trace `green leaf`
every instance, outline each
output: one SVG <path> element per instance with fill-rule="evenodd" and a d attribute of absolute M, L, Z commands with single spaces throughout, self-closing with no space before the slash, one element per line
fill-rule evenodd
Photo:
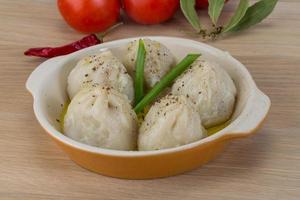
<path fill-rule="evenodd" d="M 231 30 L 231 29 L 237 25 L 244 16 L 249 6 L 249 0 L 240 0 L 240 2 L 234 14 L 231 18 L 229 22 L 225 25 L 222 31 L 223 32 L 227 32 Z"/>
<path fill-rule="evenodd" d="M 247 10 L 244 16 L 237 25 L 233 27 L 230 31 L 233 32 L 241 31 L 261 22 L 264 19 L 272 12 L 278 0 L 262 0 L 249 7 Z"/>
<path fill-rule="evenodd" d="M 201 28 L 201 26 L 199 18 L 195 8 L 195 0 L 180 0 L 180 3 L 181 9 L 184 15 L 189 22 L 197 32 L 200 32 Z"/>
<path fill-rule="evenodd" d="M 136 68 L 135 81 L 135 104 L 138 104 L 140 100 L 144 97 L 144 66 L 145 62 L 146 52 L 143 40 L 141 39 L 139 40 L 138 53 L 137 51 L 136 65 L 135 70 Z"/>
<path fill-rule="evenodd" d="M 211 19 L 214 25 L 216 25 L 219 17 L 223 9 L 225 0 L 209 0 L 209 5 L 208 12 Z"/>
<path fill-rule="evenodd" d="M 155 100 L 158 95 L 166 88 L 179 76 L 197 59 L 200 55 L 201 54 L 189 54 L 179 63 L 160 80 L 134 108 L 135 112 L 138 113 L 144 110 L 144 108 L 154 100 Z"/>

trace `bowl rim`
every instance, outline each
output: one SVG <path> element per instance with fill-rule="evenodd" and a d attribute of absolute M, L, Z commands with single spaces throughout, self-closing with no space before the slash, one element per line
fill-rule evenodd
<path fill-rule="evenodd" d="M 42 127 L 50 136 L 67 145 L 77 149 L 91 153 L 100 154 L 108 156 L 127 157 L 133 157 L 154 156 L 188 150 L 203 145 L 213 142 L 226 136 L 230 135 L 239 124 L 241 116 L 246 114 L 246 107 L 251 107 L 251 100 L 254 100 L 257 93 L 261 93 L 268 99 L 268 108 L 266 112 L 262 114 L 261 118 L 254 128 L 246 131 L 233 134 L 243 136 L 248 135 L 255 131 L 261 124 L 265 118 L 270 108 L 270 101 L 268 97 L 258 89 L 251 75 L 245 66 L 227 52 L 221 50 L 201 42 L 183 38 L 162 36 L 142 36 L 138 37 L 134 37 L 107 42 L 87 48 L 81 50 L 70 54 L 50 59 L 40 64 L 30 75 L 26 83 L 26 87 L 33 97 L 33 110 L 38 121 Z M 146 151 L 127 151 L 107 149 L 92 146 L 78 142 L 66 136 L 62 133 L 54 128 L 40 111 L 41 103 L 38 93 L 32 89 L 32 82 L 34 82 L 37 76 L 34 75 L 42 72 L 46 65 L 56 61 L 67 60 L 74 58 L 83 52 L 92 50 L 93 49 L 102 49 L 109 48 L 134 40 L 140 39 L 141 38 L 148 38 L 154 40 L 162 41 L 163 40 L 172 42 L 172 40 L 185 44 L 189 44 L 193 46 L 200 46 L 205 47 L 208 51 L 215 52 L 219 54 L 225 54 L 231 61 L 236 63 L 249 83 L 250 92 L 248 100 L 239 116 L 223 129 L 212 135 L 191 143 L 176 147 L 166 149 Z"/>

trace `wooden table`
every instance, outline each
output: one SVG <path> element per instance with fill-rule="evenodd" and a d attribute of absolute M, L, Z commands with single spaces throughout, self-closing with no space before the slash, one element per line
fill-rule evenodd
<path fill-rule="evenodd" d="M 79 39 L 83 36 L 68 28 L 61 18 L 56 8 L 55 0 L 0 0 L 0 135 L 0 200 L 28 199 L 33 200 L 38 199 L 49 200 L 68 199 L 72 200 L 87 199 L 149 199 L 206 199 L 247 200 L 258 199 L 267 200 L 271 199 L 300 200 L 300 39 L 300 2 L 296 0 L 280 0 L 274 13 L 263 23 L 248 31 L 213 42 L 207 42 L 212 45 L 230 52 L 248 67 L 259 87 L 271 97 L 272 107 L 268 118 L 262 129 L 253 137 L 234 141 L 217 159 L 194 171 L 177 176 L 163 179 L 142 181 L 128 180 L 122 180 L 106 177 L 92 173 L 78 166 L 70 160 L 44 132 L 36 120 L 32 108 L 32 99 L 30 95 L 25 89 L 25 82 L 31 71 L 44 60 L 22 56 L 24 50 L 30 47 L 63 44 Z M 172 20 L 164 24 L 153 26 L 140 26 L 128 21 L 125 25 L 112 32 L 106 39 L 107 41 L 134 36 L 149 35 L 161 35 L 182 37 L 197 40 L 202 40 L 197 36 L 193 32 L 180 13 Z M 226 6 L 225 17 L 234 9 L 233 1 Z"/>

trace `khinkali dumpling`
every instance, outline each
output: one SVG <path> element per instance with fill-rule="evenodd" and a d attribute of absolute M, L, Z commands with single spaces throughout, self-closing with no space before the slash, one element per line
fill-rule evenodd
<path fill-rule="evenodd" d="M 133 81 L 123 64 L 113 55 L 111 51 L 105 51 L 94 55 L 88 56 L 80 60 L 72 71 L 69 75 L 68 80 L 68 93 L 71 100 L 82 88 L 94 86 L 98 86 L 107 85 L 124 94 L 126 94 L 129 100 L 133 102 L 134 96 Z"/>
<path fill-rule="evenodd" d="M 200 116 L 194 108 L 186 97 L 182 96 L 167 95 L 161 99 L 156 102 L 150 109 L 146 116 L 144 121 L 141 126 L 139 131 L 138 142 L 138 149 L 143 151 L 152 150 L 156 150 L 170 148 L 179 146 L 187 144 L 201 139 L 206 136 L 206 130 L 202 127 L 201 122 Z"/>
<path fill-rule="evenodd" d="M 189 98 L 190 101 L 192 102 L 199 113 L 203 124 L 206 128 L 222 123 L 229 119 L 233 111 L 235 102 L 236 94 L 236 88 L 233 81 L 224 69 L 217 64 L 212 62 L 200 60 L 196 60 L 187 71 L 176 80 L 172 87 L 172 94 L 179 95 L 183 95 Z"/>
<path fill-rule="evenodd" d="M 143 39 L 146 52 L 146 58 L 144 68 L 144 74 L 146 85 L 150 88 L 154 86 L 171 68 L 175 61 L 174 57 L 168 48 L 162 44 L 156 41 L 148 39 Z M 129 43 L 127 49 L 127 53 L 125 56 L 124 63 L 127 68 L 128 72 L 134 77 L 135 67 L 139 41 L 136 40 Z"/>
<path fill-rule="evenodd" d="M 137 117 L 131 106 L 129 101 L 125 95 L 109 87 L 94 87 L 90 88 L 86 88 L 80 91 L 71 101 L 64 119 L 64 131 L 65 135 L 75 140 L 92 146 L 110 149 L 121 150 L 135 150 L 137 141 Z"/>

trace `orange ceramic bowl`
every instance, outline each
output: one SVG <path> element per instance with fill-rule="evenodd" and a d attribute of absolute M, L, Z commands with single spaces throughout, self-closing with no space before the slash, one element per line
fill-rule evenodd
<path fill-rule="evenodd" d="M 51 59 L 43 63 L 33 71 L 28 80 L 26 86 L 33 96 L 34 101 L 33 106 L 37 119 L 45 130 L 64 151 L 68 154 L 71 159 L 81 166 L 92 171 L 109 176 L 128 179 L 146 179 L 170 176 L 185 172 L 196 168 L 211 160 L 224 149 L 227 142 L 235 138 L 247 136 L 252 134 L 259 128 L 266 116 L 270 107 L 270 101 L 268 97 L 259 90 L 245 66 L 235 59 L 228 53 L 199 42 L 185 39 L 168 37 L 146 37 L 164 43 L 173 53 L 178 60 L 182 59 L 188 52 L 201 53 L 205 59 L 211 60 L 220 63 L 233 79 L 238 91 L 237 103 L 235 109 L 231 122 L 227 127 L 212 135 L 196 142 L 182 146 L 163 150 L 149 151 L 125 151 L 111 150 L 99 148 L 80 143 L 67 137 L 60 132 L 60 124 L 57 122 L 63 109 L 61 105 L 65 103 L 68 99 L 66 90 L 68 73 L 75 66 L 76 62 L 84 56 L 95 53 L 104 49 L 109 49 L 118 57 L 122 60 L 127 43 L 137 38 L 124 39 L 102 44 L 82 50 L 72 54 Z"/>

